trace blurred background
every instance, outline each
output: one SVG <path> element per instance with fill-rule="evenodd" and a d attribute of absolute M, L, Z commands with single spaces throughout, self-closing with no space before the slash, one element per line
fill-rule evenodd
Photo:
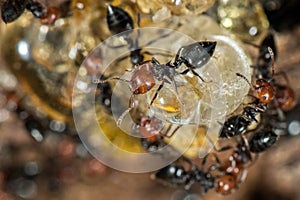
<path fill-rule="evenodd" d="M 274 147 L 259 155 L 258 160 L 249 169 L 247 178 L 234 193 L 224 197 L 212 190 L 206 194 L 202 194 L 196 189 L 188 191 L 178 188 L 169 187 L 150 179 L 150 173 L 140 174 L 132 174 L 120 172 L 109 168 L 91 156 L 78 137 L 72 123 L 71 104 L 72 81 L 79 66 L 90 50 L 97 46 L 100 41 L 110 36 L 105 19 L 105 2 L 95 2 L 91 0 L 79 1 L 58 0 L 54 1 L 38 0 L 46 7 L 59 7 L 61 12 L 65 14 L 58 17 L 63 21 L 57 20 L 53 25 L 35 18 L 27 11 L 13 22 L 6 24 L 1 21 L 0 28 L 0 93 L 0 200 L 27 199 L 47 200 L 56 199 L 66 200 L 97 199 L 170 199 L 174 200 L 211 199 L 239 199 L 252 200 L 257 199 L 300 200 L 299 186 L 300 182 L 300 136 L 300 104 L 286 114 L 288 125 L 287 134 L 281 137 Z M 232 2 L 234 9 L 241 9 L 234 12 L 254 12 L 253 8 L 258 4 L 264 14 L 252 20 L 262 21 L 267 20 L 269 26 L 263 27 L 257 26 L 257 34 L 253 34 L 238 25 L 230 27 L 223 27 L 240 40 L 249 42 L 258 43 L 263 34 L 270 29 L 274 30 L 278 51 L 278 58 L 276 62 L 276 71 L 284 71 L 288 76 L 290 86 L 296 91 L 298 101 L 300 93 L 300 19 L 297 12 L 300 4 L 297 0 L 277 0 L 245 1 L 246 7 L 237 5 L 238 1 L 179 1 L 183 5 L 173 5 L 174 1 L 125 1 L 117 0 L 108 2 L 126 9 L 133 15 L 139 12 L 146 16 L 142 20 L 141 26 L 157 22 L 153 16 L 167 17 L 174 16 L 206 14 L 216 20 L 220 26 L 224 26 L 222 19 L 219 12 L 228 2 Z M 29 41 L 31 46 L 30 53 L 22 53 L 23 41 Z M 41 39 L 50 30 L 52 40 L 43 43 Z M 72 49 L 77 52 L 70 60 L 70 53 Z M 204 2 L 204 7 L 193 5 L 200 2 Z M 167 10 L 162 10 L 161 5 L 166 5 Z M 13 51 L 16 47 L 20 50 L 17 54 Z M 1 7 L 8 0 L 1 0 Z M 73 8 L 64 10 L 67 5 Z M 43 84 L 47 84 L 47 88 L 43 88 Z M 189 3 L 195 7 L 186 6 Z M 248 20 L 246 17 L 238 20 Z M 81 2 L 84 6 L 80 9 Z M 30 69 L 32 65 L 36 67 Z"/>

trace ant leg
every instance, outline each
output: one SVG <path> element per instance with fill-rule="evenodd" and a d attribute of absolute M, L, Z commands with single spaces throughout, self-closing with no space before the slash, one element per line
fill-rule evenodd
<path fill-rule="evenodd" d="M 93 83 L 97 84 L 100 83 L 104 83 L 108 82 L 112 80 L 118 80 L 126 82 L 131 83 L 131 81 L 126 79 L 123 79 L 117 76 L 113 77 L 111 77 L 105 80 L 97 79 L 93 80 Z"/>
<path fill-rule="evenodd" d="M 168 134 L 169 130 L 170 132 L 171 126 L 167 129 L 166 134 L 164 136 L 168 138 L 171 138 L 179 129 L 179 127 L 180 129 L 182 125 L 178 125 L 172 132 L 169 136 Z"/>
<path fill-rule="evenodd" d="M 160 65 L 159 61 L 154 57 L 152 57 L 152 62 L 157 65 Z"/>
<path fill-rule="evenodd" d="M 152 105 L 154 101 L 157 97 L 159 92 L 163 87 L 164 83 L 164 81 L 162 81 L 155 93 L 155 94 L 152 99 L 150 103 L 150 107 Z"/>
<path fill-rule="evenodd" d="M 243 183 L 246 179 L 248 174 L 248 170 L 247 169 L 243 169 L 240 177 L 238 181 L 236 182 L 239 184 Z"/>
<path fill-rule="evenodd" d="M 196 76 L 201 79 L 201 81 L 206 83 L 211 82 L 213 81 L 205 81 L 197 72 L 190 68 L 190 71 Z"/>
<path fill-rule="evenodd" d="M 168 53 L 161 53 L 163 52 L 157 53 L 152 53 L 148 51 L 144 51 L 143 53 L 151 56 L 159 56 L 172 57 L 172 55 Z"/>
<path fill-rule="evenodd" d="M 214 143 L 211 138 L 207 135 L 206 136 L 206 137 L 212 147 L 213 147 L 214 151 L 218 152 L 222 152 L 233 148 L 232 146 L 228 145 L 223 147 L 219 149 L 217 149 L 215 145 L 214 144 Z M 222 122 L 221 124 L 223 125 Z"/>
<path fill-rule="evenodd" d="M 129 105 L 128 109 L 125 110 L 120 116 L 117 121 L 117 126 L 120 127 L 122 121 L 127 114 L 134 108 L 134 104 L 133 99 L 135 96 L 136 95 L 132 94 L 129 101 Z"/>
<path fill-rule="evenodd" d="M 284 71 L 280 71 L 276 73 L 275 72 L 274 76 L 282 76 L 285 80 L 287 85 L 290 85 L 289 80 L 287 75 Z"/>
<path fill-rule="evenodd" d="M 274 62 L 275 64 L 275 60 L 274 56 L 275 58 L 274 53 L 272 49 L 273 48 L 267 47 L 268 50 L 271 57 L 272 63 L 272 78 L 274 75 L 275 68 L 274 70 L 275 67 L 274 64 L 275 66 Z"/>
<path fill-rule="evenodd" d="M 144 45 L 144 47 L 149 46 L 156 42 L 157 42 L 158 39 L 162 39 L 168 37 L 169 36 L 174 32 L 176 31 L 171 31 L 168 33 L 164 34 L 157 38 L 151 40 Z"/>

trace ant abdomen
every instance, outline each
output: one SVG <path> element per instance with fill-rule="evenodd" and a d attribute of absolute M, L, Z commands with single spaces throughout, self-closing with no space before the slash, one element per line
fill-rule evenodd
<path fill-rule="evenodd" d="M 271 130 L 264 130 L 263 128 L 263 130 L 256 132 L 253 137 L 249 140 L 249 143 L 250 151 L 254 153 L 259 153 L 264 151 L 269 148 L 275 144 L 279 137 L 277 134 L 276 134 Z"/>

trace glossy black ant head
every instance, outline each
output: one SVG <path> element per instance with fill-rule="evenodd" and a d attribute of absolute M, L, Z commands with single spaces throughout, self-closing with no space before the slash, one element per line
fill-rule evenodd
<path fill-rule="evenodd" d="M 253 103 L 252 104 L 252 105 L 244 107 L 242 114 L 245 118 L 252 122 L 254 122 L 258 123 L 258 119 L 257 118 L 258 114 L 266 112 L 267 108 L 267 106 L 266 105 L 259 102 L 259 99 L 258 99 Z"/>
<path fill-rule="evenodd" d="M 275 144 L 279 137 L 278 135 L 274 133 L 275 132 L 270 129 L 264 129 L 255 133 L 249 142 L 250 151 L 254 153 L 259 153 L 264 151 L 268 149 Z"/>
<path fill-rule="evenodd" d="M 131 30 L 134 28 L 134 24 L 132 19 L 130 15 L 124 10 L 118 7 L 110 5 L 108 5 L 107 8 L 107 14 L 106 18 L 108 26 L 109 29 L 112 34 L 117 34 L 126 31 Z"/>
<path fill-rule="evenodd" d="M 3 22 L 8 23 L 15 21 L 18 18 L 24 13 L 26 6 L 26 1 L 22 0 L 5 0 L 2 5 L 1 8 L 1 15 Z"/>
<path fill-rule="evenodd" d="M 190 68 L 199 68 L 203 66 L 209 61 L 213 54 L 214 53 L 217 42 L 213 41 L 200 41 L 202 42 L 198 42 L 185 46 L 181 47 L 178 52 L 175 59 L 175 65 L 179 66 L 179 65 L 183 63 L 186 65 Z"/>
<path fill-rule="evenodd" d="M 251 122 L 250 122 L 243 117 L 239 115 L 235 115 L 235 116 L 230 117 L 224 124 L 219 135 L 219 137 L 224 138 L 230 138 L 243 133 L 246 131 Z"/>
<path fill-rule="evenodd" d="M 144 57 L 141 53 L 142 48 L 141 50 L 140 48 L 135 50 L 134 50 L 130 52 L 130 56 L 131 62 L 133 65 L 137 65 L 142 62 L 144 61 Z"/>
<path fill-rule="evenodd" d="M 28 10 L 32 13 L 34 17 L 39 18 L 43 17 L 46 13 L 47 11 L 42 5 L 40 2 L 36 2 L 32 0 L 28 0 L 26 5 L 26 9 Z"/>

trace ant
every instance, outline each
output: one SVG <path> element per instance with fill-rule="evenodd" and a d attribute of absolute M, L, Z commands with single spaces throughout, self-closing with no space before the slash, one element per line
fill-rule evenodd
<path fill-rule="evenodd" d="M 256 94 L 254 97 L 255 101 L 251 103 L 243 109 L 242 114 L 233 116 L 228 119 L 224 124 L 220 132 L 220 137 L 223 138 L 227 137 L 228 138 L 245 133 L 248 127 L 254 122 L 258 123 L 256 117 L 258 114 L 266 112 L 267 108 L 267 104 L 271 102 L 275 95 L 274 87 L 272 86 L 270 82 L 265 79 L 261 78 L 256 80 L 255 85 L 252 85 L 246 77 L 239 73 L 236 73 L 236 75 L 244 79 L 254 90 Z M 269 54 L 271 55 L 272 61 L 272 73 L 274 70 L 274 55 L 272 49 L 268 47 Z M 273 77 L 273 72 L 272 75 Z"/>
<path fill-rule="evenodd" d="M 228 150 L 233 149 L 232 153 L 226 161 L 222 163 L 216 154 L 212 153 L 203 158 L 202 165 L 205 165 L 209 155 L 213 155 L 217 163 L 213 164 L 208 167 L 208 171 L 218 170 L 221 174 L 215 176 L 216 180 L 216 184 L 215 188 L 216 192 L 221 194 L 226 195 L 231 193 L 233 189 L 237 188 L 239 183 L 242 183 L 245 179 L 247 174 L 246 165 L 252 162 L 252 157 L 249 146 L 248 141 L 243 135 L 240 140 L 235 147 L 230 146 L 226 146 L 220 149 L 214 148 L 215 152 L 223 152 Z"/>
<path fill-rule="evenodd" d="M 279 136 L 285 134 L 281 131 L 285 131 L 286 129 L 287 123 L 286 125 L 285 117 L 281 109 L 275 106 L 275 110 L 273 107 L 273 110 L 269 110 L 268 112 L 263 114 L 262 118 L 263 122 L 262 123 L 262 127 L 256 131 L 254 133 L 250 139 L 249 138 L 249 143 L 250 151 L 254 153 L 259 153 L 264 151 L 268 149 L 276 143 L 276 142 L 279 138 Z"/>
<path fill-rule="evenodd" d="M 173 68 L 177 68 L 183 64 L 184 64 L 189 68 L 180 74 L 186 74 L 189 70 L 195 75 L 199 77 L 204 82 L 205 82 L 194 70 L 203 66 L 209 61 L 213 54 L 217 43 L 214 41 L 203 41 L 201 42 L 197 42 L 186 46 L 182 46 L 178 51 L 172 64 L 169 61 L 168 65 Z M 134 30 L 134 25 L 133 20 L 128 13 L 124 10 L 116 6 L 108 5 L 107 8 L 107 21 L 108 27 L 112 34 L 117 34 L 125 31 Z M 138 40 L 133 40 L 128 37 L 123 38 L 129 43 L 130 54 L 131 62 L 134 66 L 144 61 L 144 55 L 140 53 L 142 49 L 139 47 Z M 156 41 L 154 40 L 147 42 L 146 46 Z M 163 35 L 160 38 L 168 37 L 170 33 Z M 138 14 L 138 26 L 140 23 L 140 18 Z M 146 52 L 144 52 L 151 55 L 153 54 Z M 139 37 L 139 31 L 138 34 Z"/>
<path fill-rule="evenodd" d="M 274 73 L 274 69 L 273 68 L 271 73 L 269 69 L 273 64 L 275 60 L 276 62 L 277 56 L 277 50 L 273 32 L 269 32 L 265 38 L 263 40 L 260 45 L 250 44 L 255 47 L 259 48 L 259 55 L 257 59 L 255 68 L 257 69 L 256 77 L 259 78 L 268 79 L 272 79 Z M 284 72 L 280 72 L 275 74 L 275 75 L 279 75 L 279 74 L 283 75 L 287 83 L 288 84 L 284 85 L 276 83 L 274 79 L 273 79 L 271 83 L 272 83 L 275 89 L 275 99 L 277 104 L 279 108 L 285 111 L 289 111 L 290 110 L 295 106 L 296 102 L 295 92 L 293 90 L 289 85 L 290 85 L 287 77 L 285 73 Z M 272 48 L 273 54 L 272 56 L 268 50 L 268 48 Z"/>
<path fill-rule="evenodd" d="M 26 0 L 24 3 L 24 0 L 6 0 L 2 2 L 1 9 L 1 16 L 4 23 L 9 23 L 14 21 L 22 15 L 25 10 L 26 6 Z"/>
<path fill-rule="evenodd" d="M 206 192 L 210 189 L 214 188 L 215 186 L 215 180 L 213 176 L 208 172 L 205 172 L 192 163 L 189 159 L 183 156 L 176 162 L 178 163 L 172 163 L 161 169 L 154 174 L 153 173 L 152 178 L 160 181 L 165 184 L 173 186 L 184 186 L 185 190 L 189 190 L 194 183 L 199 183 L 204 192 Z"/>
<path fill-rule="evenodd" d="M 232 154 L 229 156 L 228 160 L 222 163 L 221 162 L 216 154 L 211 154 L 214 156 L 217 163 L 212 165 L 207 169 L 210 171 L 217 170 L 222 173 L 217 181 L 216 192 L 224 194 L 229 194 L 235 188 L 237 188 L 237 185 L 245 180 L 247 173 L 246 168 L 253 164 L 254 161 L 257 160 L 258 154 L 267 150 L 275 144 L 279 138 L 277 131 L 281 131 L 284 127 L 276 127 L 277 125 L 282 123 L 282 119 L 283 117 L 280 109 L 276 109 L 278 115 L 271 115 L 271 111 L 263 113 L 262 120 L 262 126 L 258 130 L 250 131 L 254 134 L 248 140 L 245 135 L 240 136 L 240 139 L 237 144 L 234 148 L 230 146 L 226 146 L 220 149 L 213 148 L 217 152 L 221 152 L 226 151 L 230 149 L 234 149 Z M 205 165 L 208 154 L 203 160 L 202 165 Z M 252 152 L 256 155 L 255 159 L 252 158 Z"/>
<path fill-rule="evenodd" d="M 183 75 L 190 71 L 195 75 L 199 77 L 204 81 L 194 70 L 195 69 L 191 67 L 193 63 L 198 67 L 204 65 L 208 61 L 207 53 L 201 53 L 201 49 L 200 46 L 204 48 L 205 52 L 207 49 L 209 54 L 212 54 L 216 45 L 216 42 L 206 42 L 197 42 L 180 48 L 176 56 L 173 65 L 169 62 L 166 64 L 160 64 L 153 56 L 152 60 L 148 60 L 134 66 L 133 73 L 130 80 L 121 79 L 120 77 L 114 77 L 104 80 L 99 80 L 100 83 L 104 83 L 108 81 L 113 79 L 128 82 L 132 92 L 129 103 L 129 108 L 122 114 L 118 120 L 117 124 L 119 125 L 124 117 L 134 106 L 133 99 L 135 95 L 144 94 L 151 90 L 156 84 L 156 81 L 160 82 L 160 83 L 150 103 L 150 107 L 157 97 L 159 92 L 163 87 L 165 82 L 172 84 L 178 98 L 176 83 L 174 79 L 177 75 L 181 74 Z M 188 69 L 182 72 L 177 72 L 177 69 L 181 63 L 185 63 L 187 65 Z M 202 56 L 197 59 L 196 55 Z M 209 48 L 213 45 L 213 49 Z M 189 58 L 184 56 L 191 56 Z"/>

